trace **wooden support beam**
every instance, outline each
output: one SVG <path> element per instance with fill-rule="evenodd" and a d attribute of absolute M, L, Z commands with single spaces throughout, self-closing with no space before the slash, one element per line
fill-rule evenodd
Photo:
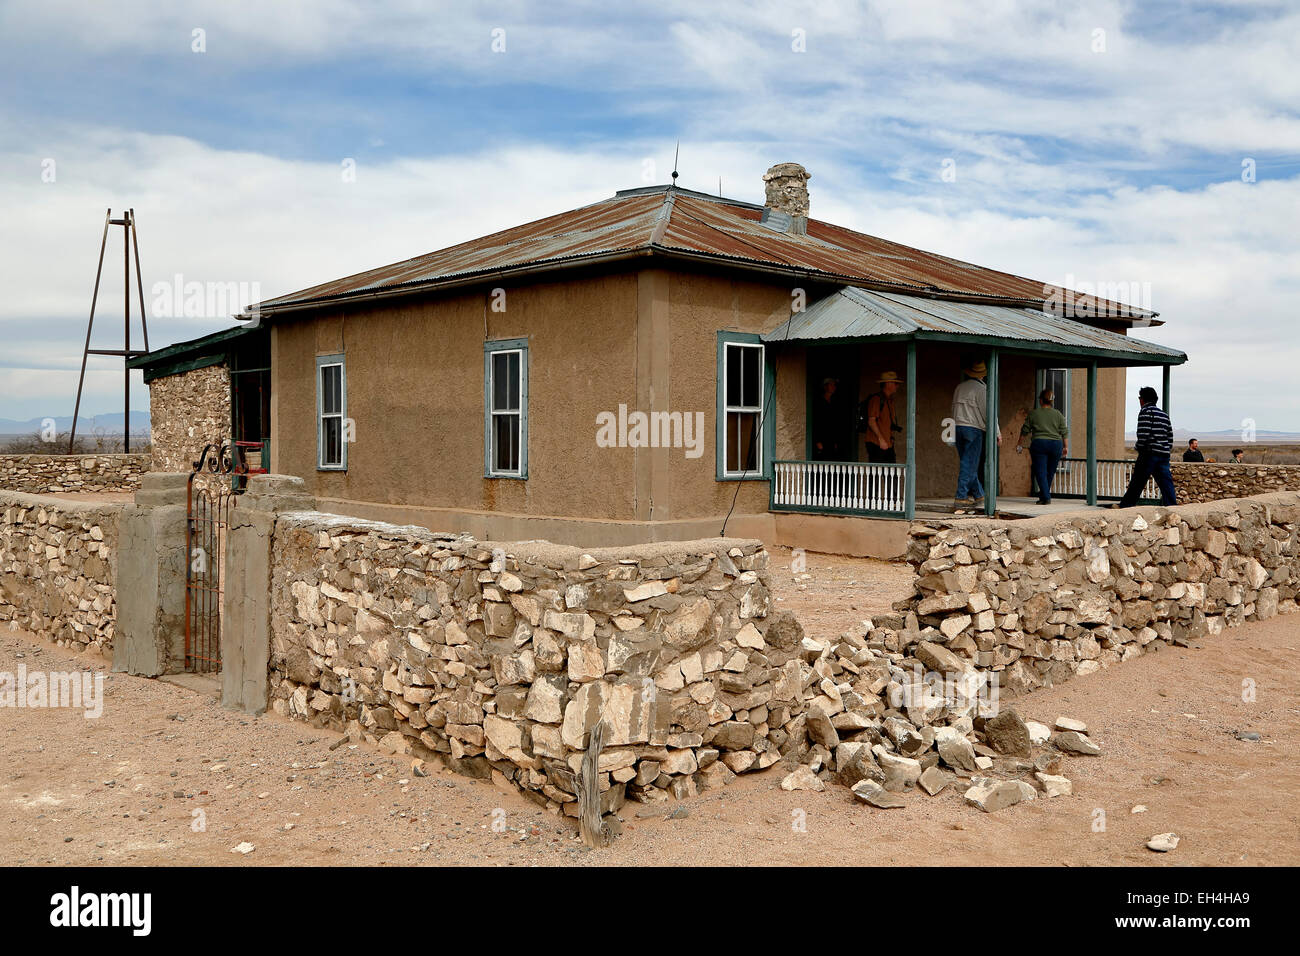
<path fill-rule="evenodd" d="M 916 344 L 915 340 L 909 340 L 907 348 L 906 367 L 905 371 L 907 394 L 906 431 L 905 517 L 909 520 L 914 519 L 916 507 L 916 435 L 917 365 Z"/>
<path fill-rule="evenodd" d="M 1096 506 L 1098 497 L 1097 450 L 1097 419 L 1096 415 L 1098 366 L 1095 361 L 1088 366 L 1087 391 L 1087 422 L 1086 427 L 1087 449 L 1086 498 L 1088 506 Z"/>
<path fill-rule="evenodd" d="M 984 479 L 985 491 L 985 512 L 987 516 L 995 516 L 998 486 L 999 463 L 997 438 L 998 434 L 999 408 L 999 351 L 994 347 L 989 353 L 987 368 L 985 453 L 986 459 L 986 467 Z"/>

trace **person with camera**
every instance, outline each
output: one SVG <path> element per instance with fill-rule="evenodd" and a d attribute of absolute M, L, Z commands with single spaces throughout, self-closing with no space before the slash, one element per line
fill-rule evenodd
<path fill-rule="evenodd" d="M 858 432 L 866 432 L 866 447 L 869 463 L 896 463 L 897 458 L 893 435 L 903 430 L 897 422 L 895 406 L 895 396 L 903 382 L 895 372 L 885 370 L 877 380 L 878 391 L 859 405 L 858 418 Z"/>

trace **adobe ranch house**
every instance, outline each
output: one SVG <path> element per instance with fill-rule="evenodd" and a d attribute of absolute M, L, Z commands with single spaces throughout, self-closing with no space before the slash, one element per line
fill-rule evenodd
<path fill-rule="evenodd" d="M 1159 324 L 1153 313 L 1106 300 L 1091 300 L 1083 317 L 1064 317 L 1043 311 L 1062 292 L 1051 285 L 945 258 L 810 218 L 806 171 L 793 163 L 769 170 L 764 207 L 669 186 L 626 189 L 603 201 L 449 248 L 263 302 L 240 333 L 257 374 L 229 375 L 233 408 L 266 407 L 265 421 L 235 421 L 236 439 L 263 441 L 271 471 L 301 476 L 325 511 L 446 530 L 465 530 L 488 540 L 543 539 L 588 546 L 709 537 L 725 532 L 814 550 L 884 556 L 902 553 L 907 519 L 953 497 L 958 462 L 945 421 L 964 361 L 984 360 L 1004 431 L 1003 453 L 986 457 L 988 498 L 1030 494 L 1029 457 L 1013 453 L 1020 423 L 1044 383 L 1054 384 L 1071 419 L 1076 478 L 1095 473 L 1086 459 L 1122 458 L 1126 367 L 1180 364 L 1185 354 L 1128 336 L 1133 326 Z M 868 464 L 853 411 L 887 369 L 906 379 L 897 397 L 897 464 Z M 211 336 L 135 361 L 153 379 L 156 422 L 173 416 L 157 399 Z M 842 406 L 829 422 L 816 404 L 825 378 L 838 379 Z M 812 435 L 839 435 L 843 461 L 815 461 Z M 653 444 L 637 427 L 637 414 L 656 417 Z"/>

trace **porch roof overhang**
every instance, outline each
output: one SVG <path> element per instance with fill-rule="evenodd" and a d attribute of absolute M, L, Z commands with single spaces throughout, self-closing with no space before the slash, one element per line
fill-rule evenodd
<path fill-rule="evenodd" d="M 1178 365 L 1188 361 L 1184 352 L 1030 308 L 941 300 L 848 286 L 821 300 L 761 337 L 768 344 L 791 342 L 830 344 L 866 341 L 938 341 L 974 347 L 990 347 L 1057 358 L 1082 358 L 1103 365 L 1123 366 Z"/>
<path fill-rule="evenodd" d="M 127 360 L 126 364 L 129 369 L 142 369 L 145 383 L 158 378 L 193 370 L 228 361 L 230 351 L 243 342 L 257 336 L 269 337 L 269 328 L 255 323 L 246 323 L 235 327 L 221 330 L 135 356 Z"/>

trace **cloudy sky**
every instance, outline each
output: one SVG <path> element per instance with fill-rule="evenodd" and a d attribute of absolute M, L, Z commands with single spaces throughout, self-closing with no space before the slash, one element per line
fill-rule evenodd
<path fill-rule="evenodd" d="M 810 171 L 814 217 L 1047 282 L 1122 284 L 1169 323 L 1140 334 L 1190 354 L 1173 378 L 1176 425 L 1203 430 L 1238 427 L 1248 417 L 1261 429 L 1300 431 L 1296 305 L 1300 276 L 1300 10 L 1294 3 L 1019 2 L 721 3 L 468 3 L 241 0 L 155 3 L 4 0 L 0 5 L 0 270 L 0 418 L 71 414 L 105 208 L 136 209 L 153 347 L 223 328 L 225 315 L 157 316 L 155 282 L 233 283 L 262 299 L 595 201 L 623 188 L 667 181 L 679 139 L 681 186 L 761 202 L 761 172 L 777 161 L 801 161 Z M 111 236 L 94 346 L 121 348 L 120 238 Z M 87 378 L 86 412 L 121 410 L 121 364 L 99 358 Z M 136 380 L 132 404 L 144 407 L 148 391 Z"/>

